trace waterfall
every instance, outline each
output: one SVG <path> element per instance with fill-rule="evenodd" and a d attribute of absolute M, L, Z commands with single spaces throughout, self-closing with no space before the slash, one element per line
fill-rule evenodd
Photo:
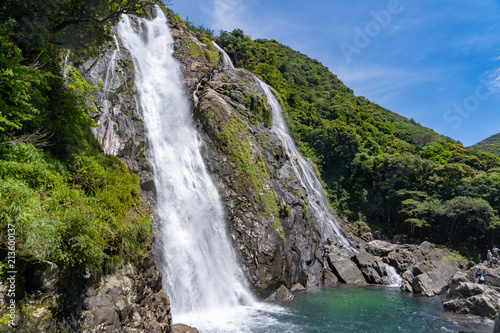
<path fill-rule="evenodd" d="M 321 225 L 321 235 L 323 242 L 331 238 L 349 251 L 353 253 L 357 252 L 341 232 L 338 223 L 330 212 L 328 206 L 325 193 L 321 183 L 315 173 L 311 164 L 304 159 L 298 150 L 289 132 L 283 116 L 283 111 L 278 101 L 268 86 L 268 85 L 256 77 L 266 95 L 269 103 L 272 109 L 272 130 L 277 135 L 289 157 L 295 173 L 302 186 L 306 191 L 308 200 L 308 208 L 317 219 Z"/>
<path fill-rule="evenodd" d="M 385 285 L 392 287 L 401 287 L 402 281 L 402 277 L 398 274 L 397 273 L 395 268 L 394 267 L 387 264 L 384 264 L 388 275 L 382 279 L 384 280 L 384 285 Z"/>
<path fill-rule="evenodd" d="M 197 82 L 199 83 L 197 84 L 192 96 L 193 96 L 193 104 L 195 108 L 198 106 L 199 101 L 198 94 L 197 96 L 199 88 L 201 84 L 201 82 Z"/>
<path fill-rule="evenodd" d="M 222 54 L 223 58 L 223 65 L 222 63 L 223 68 L 229 69 L 233 69 L 235 68 L 230 58 L 226 52 L 217 44 L 213 41 L 212 42 L 213 44 L 216 49 Z"/>
<path fill-rule="evenodd" d="M 236 257 L 225 229 L 225 222 L 222 204 L 216 188 L 204 165 L 200 151 L 201 141 L 191 117 L 192 113 L 184 87 L 180 68 L 173 56 L 174 41 L 162 11 L 156 8 L 153 20 L 124 16 L 117 28 L 118 35 L 126 48 L 130 51 L 134 62 L 136 86 L 150 145 L 150 159 L 155 177 L 158 211 L 161 220 L 163 253 L 164 260 L 161 264 L 164 276 L 163 285 L 170 298 L 173 320 L 194 326 L 204 332 L 244 331 L 241 327 L 260 325 L 266 320 L 254 318 L 248 319 L 252 310 L 261 311 L 265 305 L 259 305 L 249 291 L 243 274 L 237 263 Z M 237 324 L 238 316 L 248 318 L 240 320 L 245 324 Z"/>
<path fill-rule="evenodd" d="M 117 83 L 117 58 L 120 53 L 120 48 L 116 36 L 113 36 L 116 48 L 113 52 L 110 61 L 107 71 L 103 89 L 104 93 L 104 98 L 102 108 L 102 113 L 97 122 L 97 127 L 91 128 L 95 136 L 103 146 L 103 150 L 105 154 L 117 155 L 119 150 L 121 147 L 119 137 L 117 131 L 118 125 L 111 117 L 112 109 L 112 98 L 115 92 L 115 83 Z"/>
<path fill-rule="evenodd" d="M 337 222 L 329 210 L 325 192 L 311 165 L 302 156 L 296 147 L 286 125 L 283 115 L 283 111 L 278 101 L 269 88 L 263 81 L 255 77 L 264 91 L 267 97 L 272 110 L 272 129 L 277 135 L 291 161 L 295 174 L 298 178 L 302 186 L 307 191 L 308 207 L 322 225 L 321 232 L 323 242 L 330 238 L 332 238 L 353 253 L 357 252 L 342 233 Z M 213 41 L 214 46 L 223 56 L 223 67 L 227 69 L 235 69 L 230 58 L 224 50 Z"/>

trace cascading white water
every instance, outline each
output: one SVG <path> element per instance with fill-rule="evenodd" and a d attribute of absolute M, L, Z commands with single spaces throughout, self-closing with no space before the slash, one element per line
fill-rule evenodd
<path fill-rule="evenodd" d="M 102 145 L 104 153 L 113 155 L 117 155 L 120 148 L 120 141 L 116 130 L 118 126 L 115 121 L 113 121 L 111 117 L 112 109 L 112 104 L 111 97 L 114 93 L 116 88 L 115 85 L 117 82 L 117 58 L 120 53 L 120 48 L 116 36 L 113 36 L 116 48 L 113 52 L 107 71 L 103 89 L 104 93 L 104 97 L 102 109 L 102 114 L 97 122 L 97 127 L 92 128 L 93 133 Z"/>
<path fill-rule="evenodd" d="M 304 159 L 298 150 L 289 132 L 283 116 L 283 111 L 278 101 L 268 86 L 261 80 L 256 78 L 260 84 L 266 95 L 269 103 L 272 109 L 272 129 L 278 137 L 291 161 L 295 174 L 298 178 L 302 186 L 307 191 L 308 205 L 309 209 L 321 224 L 321 232 L 322 240 L 324 241 L 330 238 L 343 246 L 348 250 L 353 253 L 357 252 L 340 230 L 339 225 L 329 210 L 324 190 L 310 163 Z"/>
<path fill-rule="evenodd" d="M 256 325 L 262 327 L 266 318 L 254 318 L 261 310 L 268 311 L 267 306 L 256 302 L 249 291 L 226 232 L 222 205 L 216 188 L 205 168 L 200 152 L 201 140 L 191 119 L 191 110 L 184 88 L 179 66 L 173 56 L 173 40 L 163 12 L 156 8 L 153 20 L 125 16 L 117 27 L 118 35 L 133 57 L 137 89 L 150 142 L 151 156 L 157 190 L 157 200 L 162 229 L 164 287 L 170 297 L 174 322 L 180 322 L 197 327 L 201 332 L 243 332 Z"/>
<path fill-rule="evenodd" d="M 235 68 L 229 56 L 216 42 L 212 41 L 213 44 L 216 49 L 222 54 L 223 58 L 223 62 L 222 66 L 227 69 L 233 69 Z"/>
<path fill-rule="evenodd" d="M 395 268 L 394 267 L 387 264 L 384 264 L 387 272 L 388 273 L 387 277 L 383 277 L 384 283 L 384 285 L 386 285 L 390 287 L 401 287 L 403 278 L 397 273 Z"/>
<path fill-rule="evenodd" d="M 296 147 L 286 125 L 283 115 L 283 111 L 278 101 L 268 86 L 261 80 L 254 76 L 261 86 L 265 93 L 272 110 L 272 129 L 277 135 L 291 161 L 295 173 L 307 193 L 309 208 L 318 220 L 322 224 L 321 233 L 323 241 L 332 238 L 346 248 L 349 252 L 354 253 L 358 252 L 345 237 L 342 233 L 337 222 L 330 212 L 328 206 L 324 190 L 312 167 L 302 156 Z M 214 46 L 223 56 L 223 67 L 227 69 L 234 69 L 234 66 L 230 58 L 224 50 L 213 41 Z"/>

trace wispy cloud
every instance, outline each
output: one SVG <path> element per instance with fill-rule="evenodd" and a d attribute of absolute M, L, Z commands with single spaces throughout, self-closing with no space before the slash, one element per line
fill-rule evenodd
<path fill-rule="evenodd" d="M 213 5 L 214 9 L 212 15 L 213 22 L 213 26 L 225 30 L 231 30 L 241 25 L 241 22 L 245 12 L 244 0 L 214 0 Z"/>
<path fill-rule="evenodd" d="M 500 93 L 500 67 L 497 68 L 489 71 L 485 73 L 485 77 L 487 86 L 491 94 L 498 93 Z"/>

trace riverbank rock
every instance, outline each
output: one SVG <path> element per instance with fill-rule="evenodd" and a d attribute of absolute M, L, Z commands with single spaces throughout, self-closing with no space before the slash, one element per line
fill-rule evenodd
<path fill-rule="evenodd" d="M 277 291 L 272 294 L 265 300 L 269 302 L 272 301 L 288 302 L 294 299 L 294 295 L 290 292 L 290 290 L 283 285 L 279 287 Z"/>
<path fill-rule="evenodd" d="M 199 330 L 195 328 L 188 326 L 184 324 L 173 324 L 172 327 L 171 333 L 199 333 Z"/>
<path fill-rule="evenodd" d="M 365 248 L 367 252 L 383 257 L 383 261 L 394 267 L 399 274 L 403 277 L 402 289 L 419 295 L 432 296 L 442 293 L 448 288 L 451 278 L 459 271 L 464 271 L 466 268 L 466 263 L 460 256 L 444 248 L 435 245 L 426 241 L 418 245 L 402 244 L 393 244 L 386 241 L 376 240 L 368 243 Z"/>
<path fill-rule="evenodd" d="M 327 258 L 328 264 L 332 271 L 339 279 L 340 283 L 355 284 L 362 284 L 366 283 L 366 281 L 361 270 L 357 267 L 355 263 L 348 258 L 341 255 L 337 252 L 330 252 Z"/>
<path fill-rule="evenodd" d="M 473 267 L 466 272 L 459 272 L 455 274 L 451 281 L 449 290 L 446 295 L 447 299 L 443 304 L 444 308 L 460 313 L 476 315 L 493 319 L 496 317 L 500 309 L 500 295 L 498 283 L 500 272 L 499 268 L 488 268 L 486 265 L 482 264 Z M 485 285 L 481 285 L 475 282 L 475 273 L 478 267 L 487 273 L 487 281 Z"/>
<path fill-rule="evenodd" d="M 377 284 L 384 284 L 383 277 L 387 275 L 387 271 L 384 263 L 382 258 L 373 255 L 367 252 L 362 251 L 356 254 L 353 258 L 353 260 L 361 271 L 364 277 L 368 283 Z"/>
<path fill-rule="evenodd" d="M 500 333 L 500 312 L 497 316 L 493 333 Z"/>
<path fill-rule="evenodd" d="M 366 246 L 365 245 L 365 250 L 369 253 L 373 254 L 374 256 L 385 257 L 390 253 L 398 248 L 398 245 L 390 243 L 390 242 L 382 240 L 374 240 L 369 242 L 368 242 Z"/>

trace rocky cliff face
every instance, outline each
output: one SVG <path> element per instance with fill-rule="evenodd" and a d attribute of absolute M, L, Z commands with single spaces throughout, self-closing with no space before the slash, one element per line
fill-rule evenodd
<path fill-rule="evenodd" d="M 196 94 L 197 104 L 194 112 L 200 132 L 205 142 L 203 154 L 207 165 L 223 198 L 230 233 L 248 276 L 257 292 L 267 293 L 268 289 L 273 289 L 284 283 L 288 288 L 297 283 L 310 286 L 321 285 L 335 275 L 327 264 L 317 219 L 308 210 L 306 193 L 295 176 L 290 160 L 294 156 L 287 156 L 279 140 L 270 129 L 271 113 L 264 91 L 251 73 L 243 69 L 225 69 L 213 62 L 215 49 L 196 37 L 182 25 L 173 23 L 172 28 L 176 41 L 176 55 L 184 70 L 188 88 Z M 359 281 L 366 282 L 358 269 Z M 191 56 L 193 48 L 200 51 Z"/>

